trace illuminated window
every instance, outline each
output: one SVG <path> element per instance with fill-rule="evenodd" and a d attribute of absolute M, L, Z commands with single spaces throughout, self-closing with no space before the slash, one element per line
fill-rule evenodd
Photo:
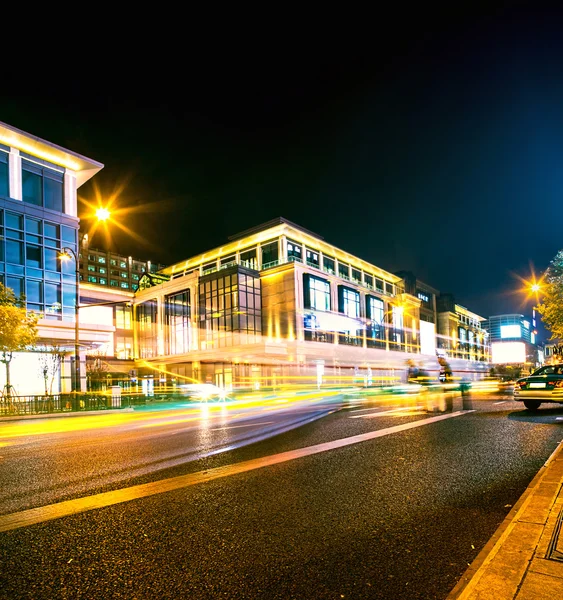
<path fill-rule="evenodd" d="M 288 261 L 302 262 L 302 249 L 301 245 L 288 239 L 287 242 L 287 255 Z"/>
<path fill-rule="evenodd" d="M 190 351 L 192 344 L 192 329 L 190 317 L 191 317 L 190 292 L 189 289 L 166 298 L 165 307 L 165 315 L 167 327 L 167 332 L 168 354 L 180 354 Z"/>
<path fill-rule="evenodd" d="M 258 268 L 256 249 L 256 247 L 240 253 L 240 259 L 241 265 L 245 266 L 252 269 L 257 270 Z"/>
<path fill-rule="evenodd" d="M 93 276 L 88 276 L 87 281 L 91 283 L 97 283 L 97 277 Z"/>
<path fill-rule="evenodd" d="M 104 264 L 106 263 L 106 258 L 103 256 L 98 256 L 98 258 L 97 259 L 99 263 Z"/>
<path fill-rule="evenodd" d="M 319 260 L 319 254 L 315 251 L 306 248 L 306 264 L 313 267 L 318 268 L 319 268 L 320 265 Z"/>
<path fill-rule="evenodd" d="M 303 274 L 304 286 L 304 308 L 322 311 L 328 311 L 331 309 L 330 294 L 330 285 L 328 281 L 313 276 L 308 274 Z"/>
<path fill-rule="evenodd" d="M 117 306 L 115 312 L 115 317 L 116 323 L 115 325 L 117 329 L 132 329 L 132 306 Z"/>
<path fill-rule="evenodd" d="M 366 317 L 368 321 L 367 326 L 366 333 L 367 347 L 384 347 L 385 341 L 384 317 L 385 313 L 384 302 L 379 298 L 372 296 L 366 296 Z"/>

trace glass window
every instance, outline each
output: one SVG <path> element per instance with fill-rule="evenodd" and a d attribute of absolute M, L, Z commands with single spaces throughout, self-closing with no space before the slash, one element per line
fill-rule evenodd
<path fill-rule="evenodd" d="M 361 282 L 361 271 L 353 268 L 351 270 L 351 277 L 354 282 L 359 283 Z"/>
<path fill-rule="evenodd" d="M 367 288 L 373 289 L 373 277 L 370 275 L 364 273 L 364 282 Z"/>
<path fill-rule="evenodd" d="M 19 230 L 23 230 L 23 216 L 8 212 L 5 212 L 5 225 L 10 228 Z"/>
<path fill-rule="evenodd" d="M 277 239 L 276 241 L 264 244 L 261 246 L 262 260 L 262 268 L 266 268 L 269 266 L 274 266 L 278 263 L 279 259 L 278 249 L 279 245 Z"/>
<path fill-rule="evenodd" d="M 315 251 L 308 248 L 306 248 L 306 264 L 310 266 L 312 266 L 316 268 L 319 268 L 319 256 L 318 252 Z"/>
<path fill-rule="evenodd" d="M 121 329 L 132 329 L 132 306 L 116 306 L 116 328 Z"/>
<path fill-rule="evenodd" d="M 59 239 L 59 225 L 46 222 L 44 224 L 44 234 L 47 238 L 48 237 L 56 239 Z"/>
<path fill-rule="evenodd" d="M 99 273 L 102 274 L 106 274 L 106 268 L 102 267 L 99 268 Z"/>
<path fill-rule="evenodd" d="M 44 248 L 45 262 L 45 269 L 52 271 L 60 271 L 60 265 L 61 261 L 57 250 L 49 248 Z"/>
<path fill-rule="evenodd" d="M 383 282 L 383 280 L 376 278 L 375 282 L 376 284 L 376 290 L 382 292 L 384 291 Z"/>
<path fill-rule="evenodd" d="M 104 278 L 100 277 L 99 282 L 102 285 L 107 285 L 107 280 Z"/>
<path fill-rule="evenodd" d="M 129 284 L 126 282 L 121 282 L 120 285 L 121 288 L 125 289 L 129 289 Z"/>
<path fill-rule="evenodd" d="M 41 234 L 41 221 L 27 217 L 26 216 L 25 223 L 25 229 L 27 233 L 33 234 L 37 235 L 37 236 Z"/>
<path fill-rule="evenodd" d="M 128 275 L 127 272 L 121 272 L 121 277 L 126 279 L 127 277 L 128 279 Z"/>
<path fill-rule="evenodd" d="M 344 279 L 349 280 L 349 272 L 350 268 L 349 265 L 339 262 L 338 265 L 338 276 Z"/>
<path fill-rule="evenodd" d="M 340 312 L 352 318 L 359 318 L 360 314 L 360 296 L 359 292 L 340 286 L 341 292 L 341 303 Z"/>
<path fill-rule="evenodd" d="M 97 259 L 98 263 L 103 264 L 107 263 L 106 262 L 106 258 L 103 256 L 98 256 Z"/>
<path fill-rule="evenodd" d="M 88 264 L 87 269 L 90 272 L 94 272 L 96 271 L 96 267 L 93 265 L 89 265 Z"/>
<path fill-rule="evenodd" d="M 41 252 L 41 248 L 42 247 L 30 244 L 26 244 L 26 265 L 29 267 L 38 268 L 42 268 Z"/>
<path fill-rule="evenodd" d="M 26 301 L 30 303 L 38 304 L 43 302 L 42 291 L 42 282 L 40 281 L 27 279 L 26 282 Z"/>
<path fill-rule="evenodd" d="M 13 290 L 17 298 L 18 298 L 24 293 L 23 278 L 18 277 L 6 276 L 6 285 Z"/>
<path fill-rule="evenodd" d="M 305 281 L 305 290 L 307 290 L 307 281 L 308 279 L 309 295 L 309 308 L 322 311 L 329 311 L 331 307 L 330 298 L 330 286 L 329 282 L 309 275 L 304 275 Z"/>
<path fill-rule="evenodd" d="M 23 249 L 23 243 L 18 241 L 8 240 L 6 242 L 6 262 L 23 265 L 24 264 Z"/>
<path fill-rule="evenodd" d="M 323 270 L 328 273 L 331 274 L 335 274 L 335 259 L 327 256 L 323 254 Z"/>
<path fill-rule="evenodd" d="M 43 206 L 43 198 L 42 181 L 41 168 L 22 158 L 22 201 L 39 206 Z"/>
<path fill-rule="evenodd" d="M 117 287 L 119 286 L 119 282 L 115 280 L 110 280 L 110 287 Z"/>
<path fill-rule="evenodd" d="M 53 173 L 52 176 L 46 172 L 44 174 L 44 194 L 45 208 L 62 212 L 63 210 L 63 175 Z M 55 178 L 56 174 L 60 177 Z"/>
<path fill-rule="evenodd" d="M 121 269 L 122 268 L 127 268 L 127 262 L 125 261 L 120 261 L 119 265 Z"/>
<path fill-rule="evenodd" d="M 97 277 L 89 275 L 87 279 L 88 282 L 93 283 L 97 283 Z"/>
<path fill-rule="evenodd" d="M 68 227 L 63 225 L 62 228 L 62 237 L 63 241 L 68 243 L 71 244 L 76 244 L 77 230 Z"/>
<path fill-rule="evenodd" d="M 46 307 L 45 312 L 48 314 L 60 314 L 62 310 L 61 297 L 61 285 L 59 284 L 45 282 L 45 305 Z"/>
<path fill-rule="evenodd" d="M 287 242 L 287 253 L 288 261 L 293 261 L 302 262 L 302 248 L 301 244 L 292 241 L 288 239 Z"/>
<path fill-rule="evenodd" d="M 385 290 L 387 294 L 392 295 L 393 295 L 393 284 L 386 282 L 385 285 Z"/>
<path fill-rule="evenodd" d="M 257 259 L 256 248 L 254 248 L 240 253 L 240 261 L 242 265 L 255 270 L 258 268 Z"/>

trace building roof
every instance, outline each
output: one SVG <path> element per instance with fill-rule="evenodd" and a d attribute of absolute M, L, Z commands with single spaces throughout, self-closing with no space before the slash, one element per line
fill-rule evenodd
<path fill-rule="evenodd" d="M 104 166 L 102 163 L 85 157 L 79 154 L 47 141 L 2 122 L 0 122 L 0 143 L 10 146 L 43 159 L 47 161 L 66 168 L 75 172 L 77 180 L 77 187 L 79 187 L 101 170 Z"/>

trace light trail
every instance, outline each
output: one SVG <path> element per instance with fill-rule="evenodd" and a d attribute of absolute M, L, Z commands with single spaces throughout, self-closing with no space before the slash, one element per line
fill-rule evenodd
<path fill-rule="evenodd" d="M 15 513 L 0 516 L 0 532 L 13 530 L 52 520 L 90 511 L 175 490 L 273 465 L 282 463 L 381 437 L 461 416 L 473 411 L 465 411 L 445 414 L 421 420 L 312 446 L 225 466 L 122 489 L 35 508 Z"/>

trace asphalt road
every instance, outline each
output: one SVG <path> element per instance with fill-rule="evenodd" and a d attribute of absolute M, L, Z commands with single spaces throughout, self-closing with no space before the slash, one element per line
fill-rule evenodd
<path fill-rule="evenodd" d="M 420 599 L 445 598 L 562 438 L 563 408 L 547 408 L 533 415 L 507 396 L 473 399 L 473 412 L 460 412 L 457 400 L 452 413 L 431 413 L 404 398 L 316 401 L 266 411 L 250 408 L 236 415 L 231 407 L 199 413 L 124 414 L 109 428 L 104 420 L 82 427 L 88 417 L 0 423 L 0 520 L 0 598 L 21 599 L 155 599 L 330 599 L 351 598 Z"/>

